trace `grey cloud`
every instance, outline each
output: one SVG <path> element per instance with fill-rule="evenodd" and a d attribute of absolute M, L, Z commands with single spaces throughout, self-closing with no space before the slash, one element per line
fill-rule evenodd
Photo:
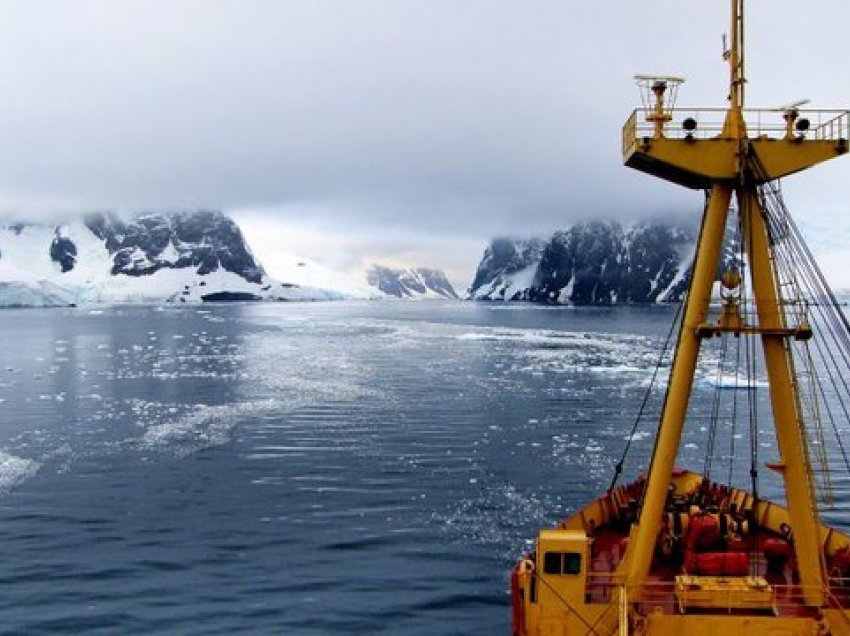
<path fill-rule="evenodd" d="M 233 210 L 268 208 L 279 215 L 310 201 L 315 222 L 343 231 L 392 228 L 416 234 L 455 234 L 484 240 L 494 234 L 539 232 L 581 216 L 639 216 L 679 210 L 697 213 L 699 197 L 630 172 L 621 166 L 619 128 L 639 98 L 630 78 L 633 72 L 677 72 L 690 77 L 682 89 L 682 102 L 723 105 L 725 71 L 720 56 L 720 33 L 727 29 L 724 3 L 684 4 L 667 0 L 589 4 L 559 0 L 281 0 L 217 1 L 159 0 L 0 2 L 0 144 L 0 208 L 46 207 L 139 209 L 205 207 Z M 771 105 L 800 96 L 818 98 L 817 85 L 850 104 L 850 88 L 837 86 L 847 52 L 840 26 L 850 15 L 847 4 L 813 0 L 810 12 L 829 11 L 834 19 L 818 27 L 818 35 L 799 28 L 789 10 L 797 5 L 785 0 L 751 8 L 751 95 Z M 799 50 L 817 50 L 817 60 L 775 55 L 773 40 L 793 33 Z"/>

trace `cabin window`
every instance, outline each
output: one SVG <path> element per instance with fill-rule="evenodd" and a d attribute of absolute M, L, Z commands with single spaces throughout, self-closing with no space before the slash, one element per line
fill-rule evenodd
<path fill-rule="evenodd" d="M 544 573 L 558 575 L 577 575 L 581 573 L 581 563 L 582 557 L 580 553 L 570 552 L 546 552 L 544 555 Z"/>
<path fill-rule="evenodd" d="M 544 574 L 561 574 L 562 560 L 562 553 L 558 552 L 546 552 L 544 558 Z"/>
<path fill-rule="evenodd" d="M 564 553 L 563 570 L 563 574 L 576 575 L 581 573 L 581 554 L 568 552 L 569 553 Z"/>

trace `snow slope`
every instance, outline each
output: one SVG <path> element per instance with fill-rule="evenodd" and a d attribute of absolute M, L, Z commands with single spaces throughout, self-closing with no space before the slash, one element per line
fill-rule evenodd
<path fill-rule="evenodd" d="M 397 269 L 375 264 L 366 271 L 366 279 L 369 285 L 390 297 L 404 299 L 458 299 L 458 295 L 442 270 L 421 267 L 417 268 Z"/>
<path fill-rule="evenodd" d="M 125 222 L 112 215 L 98 215 L 61 224 L 9 224 L 0 226 L 0 306 L 55 306 L 90 303 L 141 302 L 200 302 L 214 300 L 326 300 L 370 296 L 369 292 L 346 284 L 335 287 L 333 273 L 323 272 L 318 276 L 299 267 L 295 273 L 309 274 L 282 280 L 270 278 L 255 260 L 235 224 L 219 212 L 140 216 Z"/>
<path fill-rule="evenodd" d="M 468 294 L 469 298 L 478 300 L 528 301 L 555 304 L 607 304 L 621 302 L 667 302 L 680 300 L 687 285 L 689 266 L 693 253 L 694 238 L 690 231 L 661 222 L 649 222 L 626 225 L 609 221 L 593 221 L 574 225 L 556 232 L 547 240 L 519 240 L 508 238 L 494 239 L 484 252 Z"/>

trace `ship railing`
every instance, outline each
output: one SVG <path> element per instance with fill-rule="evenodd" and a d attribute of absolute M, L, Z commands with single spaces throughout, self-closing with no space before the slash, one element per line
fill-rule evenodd
<path fill-rule="evenodd" d="M 850 137 L 850 111 L 844 111 L 836 114 L 832 117 L 827 119 L 814 128 L 812 131 L 814 138 L 820 140 L 848 140 Z"/>
<path fill-rule="evenodd" d="M 672 120 L 664 124 L 663 137 L 670 139 L 708 139 L 720 137 L 724 126 L 727 110 L 720 108 L 684 108 L 670 110 Z M 808 119 L 810 128 L 804 132 L 794 132 L 806 139 L 833 141 L 846 140 L 850 137 L 850 111 L 835 109 L 816 110 L 812 109 L 801 109 L 797 111 L 799 120 Z M 773 109 L 747 109 L 743 111 L 749 138 L 765 137 L 775 139 L 785 138 L 788 132 L 783 110 Z M 640 139 L 654 137 L 655 123 L 645 118 L 653 112 L 652 109 L 638 108 L 633 111 L 623 127 L 623 154 L 628 155 Z M 687 120 L 691 126 L 685 126 Z"/>
<path fill-rule="evenodd" d="M 769 602 L 765 602 L 764 596 L 748 608 L 731 586 L 728 592 L 712 591 L 707 605 L 700 605 L 701 601 L 694 603 L 687 600 L 681 602 L 677 594 L 677 584 L 672 581 L 647 581 L 638 585 L 628 586 L 623 583 L 622 576 L 609 573 L 591 573 L 588 577 L 586 600 L 588 604 L 608 605 L 603 614 L 610 614 L 615 608 L 621 617 L 625 611 L 622 604 L 626 603 L 640 614 L 656 613 L 669 614 L 679 614 L 691 610 L 703 612 L 708 611 L 716 613 L 739 613 L 744 612 L 769 613 L 780 616 L 805 616 L 816 611 L 807 605 L 807 600 L 820 595 L 824 600 L 824 607 L 850 611 L 850 579 L 830 577 L 828 587 L 804 586 L 800 584 L 768 584 L 762 589 L 769 592 Z"/>
<path fill-rule="evenodd" d="M 620 586 L 618 597 L 618 610 L 619 632 L 619 636 L 628 636 L 629 630 L 629 608 L 628 591 L 626 586 Z"/>
<path fill-rule="evenodd" d="M 623 137 L 622 141 L 623 149 L 623 155 L 626 156 L 630 154 L 636 145 L 639 136 L 637 132 L 638 110 L 635 110 L 626 122 L 623 128 Z"/>

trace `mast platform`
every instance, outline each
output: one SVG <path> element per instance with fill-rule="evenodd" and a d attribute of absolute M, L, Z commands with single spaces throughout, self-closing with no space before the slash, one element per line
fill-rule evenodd
<path fill-rule="evenodd" d="M 740 173 L 740 139 L 724 134 L 723 116 L 727 113 L 725 109 L 671 109 L 666 112 L 670 118 L 661 131 L 652 118 L 652 109 L 641 108 L 634 111 L 623 126 L 623 158 L 627 166 L 691 189 L 707 189 L 717 182 L 736 183 Z M 764 175 L 756 180 L 758 184 L 784 177 L 846 153 L 850 136 L 850 110 L 796 110 L 742 109 L 749 137 L 746 141 L 764 166 Z M 793 123 L 789 128 L 789 116 Z"/>

